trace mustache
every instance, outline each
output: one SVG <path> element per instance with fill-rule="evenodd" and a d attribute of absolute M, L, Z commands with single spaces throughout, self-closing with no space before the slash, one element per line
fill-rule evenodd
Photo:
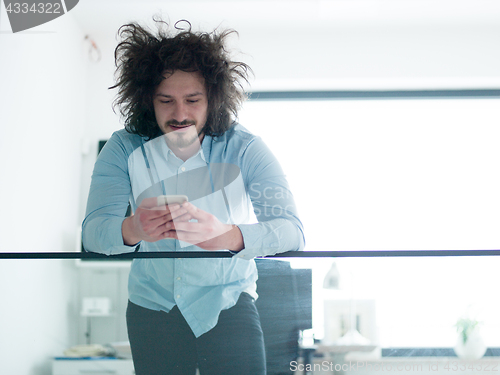
<path fill-rule="evenodd" d="M 181 122 L 176 121 L 178 120 L 170 120 L 166 122 L 167 127 L 168 126 L 182 126 L 195 125 L 196 123 L 195 121 L 191 120 L 184 120 Z"/>

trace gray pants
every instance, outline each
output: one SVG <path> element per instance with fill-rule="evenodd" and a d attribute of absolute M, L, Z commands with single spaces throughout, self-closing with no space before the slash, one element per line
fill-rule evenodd
<path fill-rule="evenodd" d="M 146 309 L 129 302 L 127 310 L 127 323 L 135 370 L 137 375 L 194 375 L 198 366 L 201 375 L 220 375 L 224 374 L 253 375 L 266 375 L 266 367 L 264 341 L 258 313 L 253 298 L 246 293 L 242 293 L 236 305 L 229 309 L 221 312 L 218 323 L 212 330 L 196 338 L 180 312 L 176 305 L 169 313 Z"/>

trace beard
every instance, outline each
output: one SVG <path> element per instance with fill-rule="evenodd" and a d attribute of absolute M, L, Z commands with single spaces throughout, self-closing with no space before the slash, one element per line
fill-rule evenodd
<path fill-rule="evenodd" d="M 167 127 L 173 128 L 174 127 L 184 127 L 188 126 L 190 128 L 183 131 L 177 131 L 173 130 L 165 134 L 166 141 L 170 148 L 176 148 L 181 149 L 186 148 L 194 143 L 198 140 L 201 133 L 202 132 L 198 133 L 196 127 L 196 121 L 191 121 L 185 120 L 180 123 L 175 120 L 171 120 L 166 123 Z"/>

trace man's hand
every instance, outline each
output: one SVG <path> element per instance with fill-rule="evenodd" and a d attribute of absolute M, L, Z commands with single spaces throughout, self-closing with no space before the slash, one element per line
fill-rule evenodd
<path fill-rule="evenodd" d="M 182 204 L 182 209 L 187 213 L 166 223 L 166 227 L 173 230 L 166 233 L 167 237 L 181 240 L 198 246 L 206 250 L 219 250 L 226 249 L 236 251 L 244 249 L 244 242 L 240 229 L 235 225 L 221 223 L 215 216 L 200 209 L 188 202 Z M 187 222 L 187 214 L 190 218 L 198 220 L 196 222 Z"/>
<path fill-rule="evenodd" d="M 124 244 L 131 246 L 136 244 L 141 241 L 154 242 L 167 238 L 173 238 L 168 234 L 172 227 L 167 227 L 167 223 L 171 222 L 175 220 L 180 222 L 189 220 L 191 217 L 187 213 L 186 209 L 182 208 L 179 204 L 157 206 L 157 198 L 153 197 L 144 199 L 133 215 L 125 219 L 122 225 L 122 233 Z"/>

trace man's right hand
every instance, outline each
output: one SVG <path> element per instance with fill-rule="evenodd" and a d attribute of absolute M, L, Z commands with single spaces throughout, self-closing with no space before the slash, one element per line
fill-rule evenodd
<path fill-rule="evenodd" d="M 144 199 L 134 214 L 124 220 L 122 224 L 122 233 L 124 244 L 131 246 L 135 245 L 141 241 L 155 242 L 169 237 L 169 232 L 176 229 L 167 229 L 166 224 L 174 220 L 179 221 L 189 221 L 191 217 L 184 208 L 177 204 L 157 206 L 157 197 Z"/>

